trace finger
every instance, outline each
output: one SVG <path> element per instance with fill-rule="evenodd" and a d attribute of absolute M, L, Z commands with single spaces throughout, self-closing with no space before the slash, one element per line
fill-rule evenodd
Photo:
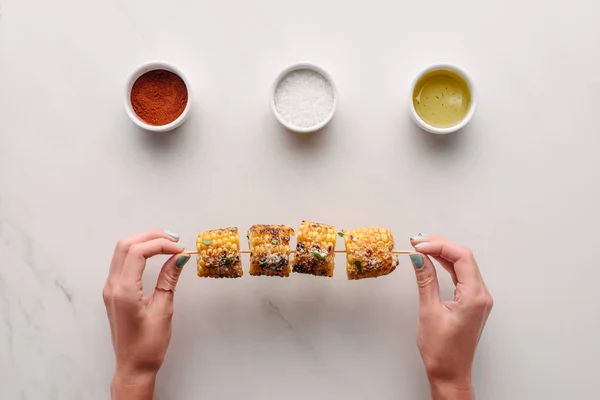
<path fill-rule="evenodd" d="M 423 233 L 419 233 L 418 235 L 410 238 L 411 243 L 413 246 L 416 244 L 423 242 L 441 241 L 445 242 L 448 240 L 443 237 L 434 235 L 430 235 Z"/>
<path fill-rule="evenodd" d="M 444 259 L 440 257 L 432 256 L 450 275 L 453 282 L 455 286 L 459 283 L 455 272 L 453 263 Z M 410 237 L 411 245 L 415 246 L 416 245 L 423 242 L 440 241 L 448 241 L 444 238 L 439 236 L 430 236 L 426 234 L 419 233 L 419 235 L 411 238 Z"/>
<path fill-rule="evenodd" d="M 190 257 L 189 255 L 176 255 L 172 257 L 164 264 L 158 277 L 156 287 L 153 296 L 153 305 L 157 310 L 164 311 L 172 310 L 172 306 L 175 289 L 181 273 L 185 264 L 189 261 Z"/>
<path fill-rule="evenodd" d="M 427 307 L 438 304 L 441 302 L 439 290 L 439 285 L 435 268 L 428 257 L 419 253 L 414 253 L 409 255 L 415 271 L 417 284 L 419 293 L 419 301 L 420 307 Z"/>
<path fill-rule="evenodd" d="M 439 258 L 450 262 L 456 275 L 457 283 L 462 283 L 469 287 L 477 288 L 482 285 L 482 281 L 478 267 L 470 250 L 461 247 L 449 241 L 421 241 L 413 247 L 421 253 L 429 255 L 435 258 Z"/>
<path fill-rule="evenodd" d="M 140 243 L 159 238 L 164 238 L 176 242 L 180 239 L 178 235 L 168 230 L 163 230 L 155 229 L 122 239 L 117 243 L 110 266 L 109 275 L 109 279 L 120 276 L 124 260 L 130 247 L 135 244 Z"/>
<path fill-rule="evenodd" d="M 163 238 L 160 238 L 132 245 L 129 250 L 125 259 L 121 274 L 121 278 L 125 284 L 130 283 L 135 283 L 141 281 L 147 259 L 158 254 L 171 254 L 171 255 L 180 253 L 184 250 L 182 246 L 167 239 Z"/>

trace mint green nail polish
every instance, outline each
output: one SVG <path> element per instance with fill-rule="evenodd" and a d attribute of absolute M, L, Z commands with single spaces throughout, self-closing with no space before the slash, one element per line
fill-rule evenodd
<path fill-rule="evenodd" d="M 189 255 L 184 255 L 180 257 L 179 257 L 176 262 L 176 266 L 179 268 L 183 268 L 184 265 L 189 261 L 190 257 Z"/>
<path fill-rule="evenodd" d="M 419 269 L 423 267 L 424 263 L 422 255 L 417 253 L 415 253 L 409 255 L 412 263 L 415 269 Z"/>
<path fill-rule="evenodd" d="M 417 244 L 413 247 L 418 248 L 429 243 L 430 242 L 422 242 Z"/>
<path fill-rule="evenodd" d="M 418 235 L 410 238 L 410 240 L 417 240 L 427 236 L 429 235 L 424 233 L 419 233 Z"/>
<path fill-rule="evenodd" d="M 430 236 L 428 234 L 424 233 L 419 233 L 418 235 L 419 237 L 423 237 Z"/>
<path fill-rule="evenodd" d="M 169 236 L 176 240 L 179 239 L 179 235 L 169 230 L 164 230 L 165 233 Z"/>

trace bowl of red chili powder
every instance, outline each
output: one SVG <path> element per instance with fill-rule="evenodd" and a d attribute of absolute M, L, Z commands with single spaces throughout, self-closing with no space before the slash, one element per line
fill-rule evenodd
<path fill-rule="evenodd" d="M 157 61 L 143 64 L 134 71 L 127 82 L 125 97 L 125 109 L 132 121 L 140 127 L 149 131 L 164 132 L 172 130 L 183 124 L 188 117 L 190 108 L 189 84 L 183 73 L 171 64 Z"/>

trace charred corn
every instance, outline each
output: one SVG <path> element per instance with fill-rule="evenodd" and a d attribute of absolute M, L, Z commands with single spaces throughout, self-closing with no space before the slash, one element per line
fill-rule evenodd
<path fill-rule="evenodd" d="M 198 235 L 197 244 L 198 256 L 197 260 L 198 266 L 198 276 L 202 277 L 219 278 L 234 278 L 241 277 L 243 273 L 240 256 L 239 235 L 237 226 L 231 228 L 219 229 L 201 232 Z"/>
<path fill-rule="evenodd" d="M 352 280 L 377 277 L 389 274 L 394 271 L 398 263 L 398 257 L 392 252 L 394 248 L 394 241 L 391 233 L 388 229 L 379 227 L 364 228 L 345 230 L 343 232 L 347 256 L 347 271 L 348 279 Z"/>
<path fill-rule="evenodd" d="M 293 262 L 293 272 L 300 273 L 332 277 L 333 275 L 335 254 L 336 234 L 336 227 L 318 223 L 303 221 L 298 232 L 296 252 Z"/>
<path fill-rule="evenodd" d="M 280 225 L 254 225 L 249 230 L 247 235 L 250 252 L 250 275 L 259 276 L 259 275 L 288 277 L 290 273 L 290 267 L 289 263 L 291 250 L 290 247 L 290 238 L 295 235 L 294 230 L 288 226 Z"/>

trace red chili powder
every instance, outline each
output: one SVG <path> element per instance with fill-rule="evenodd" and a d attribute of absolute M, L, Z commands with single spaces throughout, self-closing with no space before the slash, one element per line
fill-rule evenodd
<path fill-rule="evenodd" d="M 131 93 L 131 103 L 134 110 L 138 117 L 147 124 L 158 126 L 166 125 L 176 120 L 183 112 L 186 107 L 188 100 L 188 90 L 183 80 L 177 75 L 169 71 L 163 70 L 153 70 L 142 75 L 134 84 Z"/>

